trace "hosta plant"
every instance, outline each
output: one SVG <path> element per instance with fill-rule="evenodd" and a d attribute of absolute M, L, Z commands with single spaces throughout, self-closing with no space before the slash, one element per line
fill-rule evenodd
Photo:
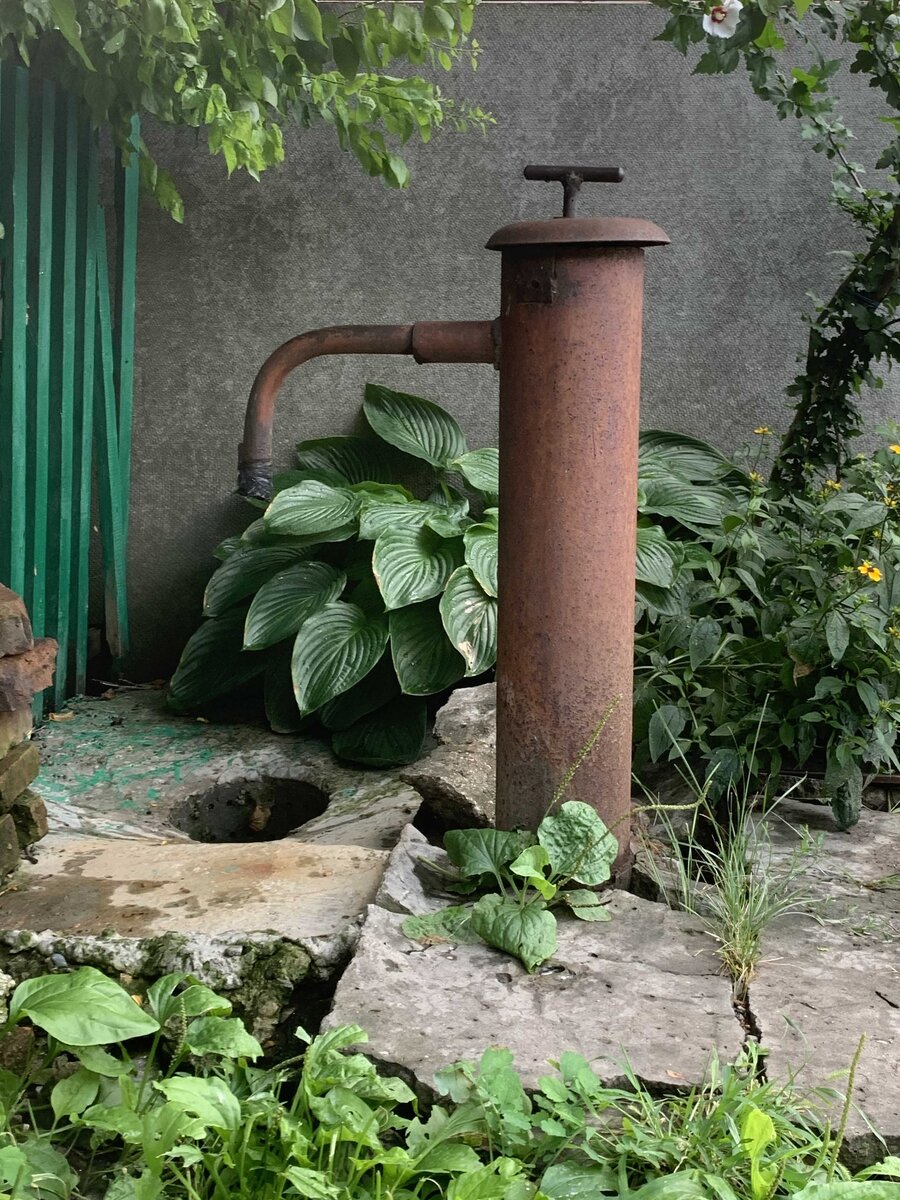
<path fill-rule="evenodd" d="M 204 623 L 188 643 L 171 684 L 170 704 L 181 711 L 202 711 L 221 698 L 261 679 L 269 723 L 279 732 L 292 732 L 311 716 L 329 732 L 336 755 L 365 765 L 380 766 L 414 760 L 421 748 L 426 728 L 426 698 L 494 667 L 497 629 L 498 451 L 492 448 L 470 450 L 454 417 L 431 401 L 369 384 L 363 408 L 371 436 L 333 437 L 299 443 L 295 469 L 277 477 L 274 502 L 240 537 L 226 539 L 215 552 L 222 563 L 205 590 Z M 639 603 L 650 612 L 665 611 L 684 569 L 685 547 L 661 526 L 687 533 L 717 525 L 737 501 L 727 482 L 734 468 L 717 450 L 681 435 L 649 430 L 642 435 L 636 572 Z"/>
<path fill-rule="evenodd" d="M 327 438 L 299 443 L 296 469 L 276 479 L 276 495 L 263 514 L 238 538 L 227 539 L 215 552 L 223 562 L 210 581 L 204 600 L 205 622 L 188 643 L 171 684 L 169 703 L 180 710 L 197 710 L 257 678 L 263 681 L 267 718 L 274 729 L 288 733 L 313 714 L 330 734 L 337 755 L 369 766 L 411 761 L 420 751 L 426 728 L 426 697 L 491 669 L 496 657 L 497 602 L 498 456 L 495 449 L 469 450 L 460 427 L 449 413 L 430 401 L 369 384 L 363 409 L 373 436 Z"/>

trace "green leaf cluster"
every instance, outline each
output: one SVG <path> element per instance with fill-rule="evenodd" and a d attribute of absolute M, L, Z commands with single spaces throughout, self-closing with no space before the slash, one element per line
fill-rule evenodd
<path fill-rule="evenodd" d="M 464 894 L 486 892 L 470 905 L 454 906 L 431 915 L 407 918 L 402 929 L 413 940 L 481 941 L 519 959 L 530 973 L 555 954 L 557 923 L 551 907 L 560 906 L 581 920 L 598 922 L 610 920 L 602 898 L 593 889 L 609 881 L 619 844 L 593 808 L 579 801 L 567 801 L 543 819 L 536 833 L 480 828 L 449 831 L 445 837 L 445 848 L 457 874 L 451 885 Z"/>
<path fill-rule="evenodd" d="M 406 186 L 410 173 L 398 150 L 414 135 L 427 142 L 442 125 L 483 127 L 491 118 L 476 106 L 450 100 L 418 68 L 450 70 L 462 56 L 476 63 L 479 44 L 469 38 L 476 0 L 425 0 L 421 6 L 357 4 L 339 7 L 310 0 L 92 0 L 31 0 L 0 4 L 0 57 L 22 60 L 37 74 L 59 83 L 82 100 L 95 125 L 109 124 L 119 145 L 130 155 L 133 117 L 146 112 L 158 122 L 204 131 L 209 152 L 223 157 L 228 171 L 245 170 L 255 178 L 284 159 L 283 126 L 323 121 L 333 128 L 342 148 L 352 153 L 365 171 L 394 187 Z M 142 182 L 177 221 L 183 219 L 183 204 L 175 184 L 141 140 L 139 150 Z"/>
<path fill-rule="evenodd" d="M 704 34 L 703 17 L 714 5 L 690 0 L 652 0 L 669 14 L 658 40 L 669 41 L 685 56 L 696 43 L 705 46 L 693 73 L 715 75 L 735 71 L 743 61 L 753 92 L 772 105 L 780 119 L 797 118 L 805 141 L 833 167 L 831 200 L 855 225 L 855 250 L 845 254 L 848 264 L 833 293 L 808 315 L 809 334 L 803 367 L 787 390 L 795 404 L 794 417 L 781 446 L 773 477 L 781 490 L 802 488 L 814 471 L 828 468 L 839 477 L 852 454 L 850 440 L 862 431 L 858 398 L 864 387 L 882 387 L 879 365 L 900 363 L 900 46 L 895 5 L 881 0 L 746 0 L 735 35 L 727 39 Z M 837 110 L 842 67 L 866 80 L 888 142 L 865 163 L 857 161 L 853 134 Z"/>
<path fill-rule="evenodd" d="M 20 1069 L 9 1069 L 14 1053 L 0 1072 L 0 1200 L 75 1200 L 82 1195 L 112 1200 L 289 1200 L 379 1200 L 577 1200 L 591 1196 L 623 1200 L 782 1200 L 895 1200 L 900 1162 L 892 1157 L 853 1176 L 839 1164 L 840 1137 L 821 1133 L 821 1114 L 781 1084 L 760 1083 L 754 1058 L 729 1067 L 714 1062 L 703 1085 L 670 1097 L 651 1096 L 625 1065 L 626 1088 L 606 1088 L 581 1056 L 564 1052 L 528 1094 L 508 1050 L 492 1046 L 477 1063 L 459 1062 L 439 1071 L 434 1080 L 440 1102 L 421 1114 L 414 1093 L 399 1079 L 382 1076 L 359 1049 L 367 1040 L 362 1028 L 346 1025 L 311 1038 L 298 1029 L 306 1053 L 271 1066 L 261 1063 L 261 1048 L 225 999 L 189 975 L 168 974 L 135 997 L 93 968 L 24 981 L 14 992 L 0 1044 L 32 1025 L 36 1035 Z M 499 846 L 486 843 L 461 850 L 475 870 L 498 862 Z M 568 864 L 572 850 L 558 828 L 554 850 Z"/>
<path fill-rule="evenodd" d="M 216 551 L 223 562 L 208 584 L 204 604 L 205 622 L 189 641 L 171 683 L 169 703 L 180 710 L 198 710 L 255 679 L 262 680 L 267 715 L 274 730 L 291 732 L 310 719 L 330 734 L 337 755 L 371 767 L 412 761 L 418 756 L 426 732 L 427 698 L 492 668 L 496 657 L 497 624 L 498 458 L 496 449 L 470 450 L 454 417 L 429 400 L 369 384 L 363 409 L 373 436 L 321 438 L 297 446 L 297 467 L 276 480 L 276 495 L 260 519 Z"/>
<path fill-rule="evenodd" d="M 900 721 L 900 442 L 897 428 L 888 428 L 879 449 L 851 460 L 841 481 L 821 479 L 788 496 L 764 481 L 758 470 L 730 470 L 730 508 L 709 526 L 664 523 L 667 539 L 678 544 L 683 566 L 665 605 L 640 606 L 636 647 L 635 768 L 639 776 L 653 763 L 686 761 L 701 780 L 713 772 L 712 795 L 776 786 L 781 771 L 820 771 L 839 827 L 856 823 L 866 775 L 900 769 L 896 748 Z M 696 481 L 696 497 L 711 489 L 715 505 L 721 501 L 721 484 Z M 758 452 L 747 467 L 759 467 L 767 434 L 762 431 Z"/>

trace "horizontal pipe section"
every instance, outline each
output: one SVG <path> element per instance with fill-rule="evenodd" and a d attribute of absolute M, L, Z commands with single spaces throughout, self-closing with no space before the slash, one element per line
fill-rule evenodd
<path fill-rule="evenodd" d="M 414 325 L 352 325 L 327 327 L 307 332 L 285 342 L 265 360 L 254 381 L 246 410 L 243 440 L 239 450 L 238 491 L 241 495 L 267 500 L 271 498 L 273 482 L 272 435 L 277 398 L 288 374 L 297 367 L 313 358 L 342 354 L 404 354 L 413 356 L 417 362 L 494 362 L 496 354 L 493 323 L 487 321 L 470 322 L 421 322 Z"/>

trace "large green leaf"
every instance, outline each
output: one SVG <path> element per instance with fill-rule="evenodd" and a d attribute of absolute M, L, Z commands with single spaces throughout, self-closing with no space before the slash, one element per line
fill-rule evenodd
<path fill-rule="evenodd" d="M 339 488 L 311 479 L 281 491 L 273 500 L 266 511 L 264 518 L 267 529 L 272 532 L 297 536 L 317 535 L 332 530 L 341 528 L 354 521 L 359 512 L 361 502 L 358 494 L 346 488 Z"/>
<path fill-rule="evenodd" d="M 679 548 L 669 541 L 661 527 L 657 526 L 641 526 L 637 531 L 636 579 L 663 588 L 668 588 L 673 584 L 675 566 L 682 556 Z"/>
<path fill-rule="evenodd" d="M 499 493 L 499 451 L 495 448 L 483 448 L 466 453 L 453 463 L 453 467 L 460 471 L 470 485 L 493 496 Z"/>
<path fill-rule="evenodd" d="M 489 894 L 481 898 L 472 910 L 471 927 L 487 944 L 519 958 L 529 974 L 554 954 L 557 947 L 555 918 L 543 905 L 543 901 L 534 901 L 523 906 L 516 901 L 507 899 L 497 894 Z"/>
<path fill-rule="evenodd" d="M 669 517 L 688 527 L 717 525 L 728 512 L 732 504 L 732 497 L 723 490 L 711 487 L 701 488 L 672 476 L 661 476 L 642 481 L 642 500 L 640 507 L 642 512 Z"/>
<path fill-rule="evenodd" d="M 10 1001 L 10 1019 L 15 1020 L 24 1016 L 58 1040 L 71 1046 L 104 1045 L 154 1033 L 159 1027 L 158 1023 L 138 1005 L 123 988 L 92 967 L 82 967 L 68 974 L 42 976 L 24 981 L 17 986 Z"/>
<path fill-rule="evenodd" d="M 540 1193 L 552 1200 L 596 1200 L 601 1193 L 617 1191 L 616 1175 L 612 1168 L 606 1165 L 571 1162 L 556 1163 L 546 1170 L 540 1182 Z"/>
<path fill-rule="evenodd" d="M 385 531 L 376 541 L 373 554 L 373 573 L 388 609 L 395 609 L 440 595 L 453 572 L 463 559 L 463 546 L 461 540 L 445 538 L 424 526 L 416 530 L 398 529 Z"/>
<path fill-rule="evenodd" d="M 441 506 L 427 501 L 413 501 L 402 503 L 374 498 L 364 500 L 360 516 L 359 537 L 365 540 L 375 540 L 382 534 L 389 531 L 420 529 L 430 521 L 439 525 L 443 536 L 461 533 L 464 527 L 463 518 Z"/>
<path fill-rule="evenodd" d="M 472 906 L 449 906 L 432 913 L 409 916 L 402 924 L 401 928 L 404 935 L 412 940 L 420 940 L 424 941 L 443 940 L 460 944 L 478 943 L 481 939 L 470 930 Z"/>
<path fill-rule="evenodd" d="M 244 636 L 244 649 L 262 649 L 295 634 L 307 618 L 330 602 L 338 599 L 346 586 L 346 576 L 335 568 L 322 562 L 311 561 L 297 564 L 279 573 L 265 583 L 254 597 L 246 618 Z"/>
<path fill-rule="evenodd" d="M 479 675 L 494 665 L 497 651 L 497 599 L 485 593 L 470 567 L 463 566 L 454 571 L 447 583 L 440 604 L 441 615 L 447 635 L 467 662 L 466 676 Z"/>
<path fill-rule="evenodd" d="M 496 876 L 514 861 L 524 850 L 535 843 L 535 835 L 529 832 L 500 830 L 493 828 L 473 828 L 448 831 L 444 839 L 444 845 L 451 862 L 457 867 L 461 875 L 467 878 L 476 878 L 486 875 Z"/>
<path fill-rule="evenodd" d="M 277 546 L 251 547 L 231 553 L 225 562 L 215 572 L 208 583 L 204 597 L 203 614 L 208 617 L 218 617 L 239 602 L 254 594 L 266 581 L 281 570 L 311 556 L 311 550 L 306 545 L 286 544 Z"/>
<path fill-rule="evenodd" d="M 261 674 L 267 664 L 267 655 L 243 650 L 243 630 L 246 610 L 242 607 L 202 623 L 188 641 L 170 684 L 168 702 L 174 709 L 191 710 L 229 693 Z"/>
<path fill-rule="evenodd" d="M 717 480 L 735 469 L 734 465 L 717 449 L 704 441 L 671 431 L 645 430 L 640 433 L 640 463 L 646 463 L 652 459 L 667 464 L 669 470 L 695 482 L 707 482 Z"/>
<path fill-rule="evenodd" d="M 366 766 L 385 767 L 413 762 L 420 755 L 426 734 L 427 710 L 425 702 L 414 697 L 400 696 L 346 729 L 334 734 L 332 740 L 333 750 L 338 757 Z"/>
<path fill-rule="evenodd" d="M 225 1080 L 216 1078 L 201 1078 L 177 1075 L 172 1078 L 159 1082 L 154 1085 L 169 1101 L 181 1111 L 197 1118 L 205 1125 L 213 1128 L 234 1131 L 241 1127 L 242 1117 L 240 1102 Z"/>
<path fill-rule="evenodd" d="M 335 601 L 313 615 L 305 622 L 297 636 L 292 657 L 292 675 L 297 702 L 302 714 L 306 715 L 353 686 L 369 672 L 381 656 L 388 637 L 387 621 L 382 618 L 370 618 L 356 605 Z"/>
<path fill-rule="evenodd" d="M 483 590 L 489 595 L 494 597 L 498 596 L 498 533 L 495 523 L 481 523 L 468 528 L 464 533 L 465 560 Z"/>
<path fill-rule="evenodd" d="M 372 670 L 350 689 L 331 700 L 320 709 L 318 716 L 327 729 L 334 731 L 344 730 L 397 696 L 400 690 L 390 653 L 385 653 Z"/>
<path fill-rule="evenodd" d="M 546 816 L 538 827 L 538 842 L 547 850 L 554 876 L 571 879 L 591 887 L 604 883 L 610 878 L 612 864 L 618 851 L 618 843 L 594 809 L 587 804 L 577 801 L 567 801 L 561 805 L 557 813 Z"/>
<path fill-rule="evenodd" d="M 438 601 L 432 600 L 391 611 L 389 615 L 391 648 L 396 674 L 403 692 L 410 695 L 429 695 L 443 690 L 462 678 L 466 669 L 466 662 L 448 640 L 442 623 Z"/>
<path fill-rule="evenodd" d="M 299 711 L 294 693 L 291 669 L 292 645 L 289 641 L 283 646 L 273 651 L 266 668 L 264 679 L 264 703 L 266 719 L 273 732 L 281 734 L 291 734 L 299 732 L 303 727 L 305 719 Z"/>
<path fill-rule="evenodd" d="M 387 442 L 404 452 L 438 467 L 446 467 L 466 453 L 467 448 L 461 429 L 453 417 L 437 404 L 420 397 L 394 391 L 378 385 L 368 384 L 365 390 L 364 413 L 372 429 Z"/>
<path fill-rule="evenodd" d="M 338 436 L 304 441 L 297 445 L 297 464 L 300 475 L 337 487 L 353 485 L 369 481 L 389 484 L 394 483 L 404 468 L 409 469 L 409 459 L 381 441 L 371 437 L 349 436 Z"/>

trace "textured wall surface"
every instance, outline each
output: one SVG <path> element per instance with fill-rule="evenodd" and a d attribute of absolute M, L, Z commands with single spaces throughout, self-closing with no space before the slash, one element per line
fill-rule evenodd
<path fill-rule="evenodd" d="M 326 128 L 289 133 L 286 165 L 257 182 L 225 171 L 187 131 L 152 134 L 153 146 L 183 188 L 188 218 L 181 228 L 145 202 L 140 244 L 131 572 L 133 678 L 166 675 L 199 618 L 201 592 L 213 564 L 209 552 L 221 537 L 244 527 L 249 509 L 232 495 L 244 406 L 255 371 L 271 348 L 303 329 L 335 323 L 493 318 L 499 303 L 499 257 L 482 248 L 491 231 L 510 221 L 561 212 L 561 187 L 522 180 L 525 162 L 565 161 L 622 164 L 628 173 L 624 185 L 585 187 L 580 211 L 649 217 L 667 229 L 673 246 L 649 253 L 643 387 L 643 423 L 694 432 L 733 449 L 759 421 L 781 429 L 789 412 L 781 395 L 804 339 L 799 316 L 808 290 L 824 294 L 838 264 L 824 252 L 845 244 L 845 232 L 827 203 L 829 167 L 802 144 L 795 122 L 779 122 L 770 108 L 754 97 L 744 76 L 696 77 L 670 45 L 653 43 L 664 16 L 649 4 L 488 4 L 478 12 L 475 31 L 484 48 L 480 70 L 453 78 L 449 87 L 490 109 L 498 122 L 486 135 L 445 133 L 429 146 L 411 148 L 412 188 L 400 194 L 364 177 Z M 322 360 L 300 369 L 284 389 L 276 421 L 276 451 L 286 467 L 295 440 L 352 430 L 367 378 L 428 395 L 451 408 L 477 446 L 495 442 L 498 387 L 489 366 L 416 366 L 410 359 Z M 863 144 L 877 132 L 865 118 L 869 94 L 850 80 L 845 108 Z M 888 391 L 866 403 L 874 425 L 891 404 Z"/>

